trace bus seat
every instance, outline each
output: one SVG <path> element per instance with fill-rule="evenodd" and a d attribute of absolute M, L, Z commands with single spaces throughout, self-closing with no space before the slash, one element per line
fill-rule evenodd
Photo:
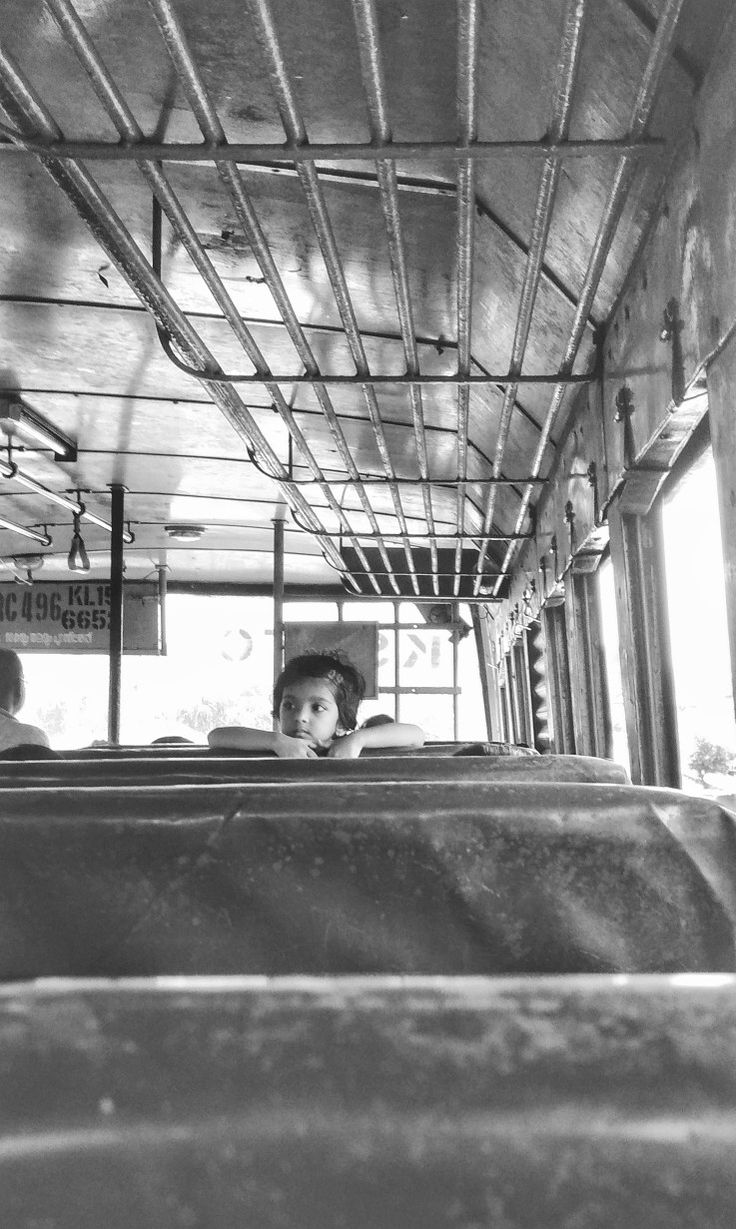
<path fill-rule="evenodd" d="M 272 752 L 237 750 L 225 752 L 219 748 L 215 749 L 203 744 L 188 744 L 172 742 L 167 738 L 163 743 L 160 739 L 150 744 L 129 745 L 102 743 L 63 751 L 62 756 L 66 759 L 111 759 L 123 756 L 127 758 L 137 757 L 150 758 L 156 755 L 169 756 L 178 754 L 187 756 L 214 755 L 220 758 L 227 756 L 240 759 L 274 757 Z M 452 756 L 470 746 L 492 746 L 508 749 L 497 752 L 506 755 L 537 755 L 533 750 L 507 743 L 487 744 L 470 744 L 457 741 L 447 742 L 427 742 L 422 747 L 406 748 L 368 748 L 363 751 L 361 758 L 401 756 L 399 757 Z"/>
<path fill-rule="evenodd" d="M 483 741 L 463 745 L 452 753 L 456 756 L 511 756 L 516 757 L 535 756 L 539 754 L 535 749 L 523 744 L 514 744 L 505 742 Z"/>
<path fill-rule="evenodd" d="M 736 846 L 733 817 L 713 803 L 677 792 L 615 785 L 460 782 L 305 783 L 4 790 L 0 826 L 0 976 L 6 979 L 45 976 L 129 976 L 163 974 L 417 973 L 448 974 L 718 971 L 734 969 L 734 925 L 736 921 Z"/>
<path fill-rule="evenodd" d="M 123 754 L 92 759 L 59 761 L 53 766 L 17 762 L 0 768 L 0 788 L 50 784 L 107 785 L 167 783 L 173 785 L 225 781 L 267 781 L 312 780 L 328 782 L 343 781 L 429 780 L 444 781 L 482 780 L 503 781 L 579 781 L 630 784 L 626 769 L 612 761 L 585 756 L 539 755 L 532 757 L 473 757 L 463 760 L 453 756 L 422 756 L 360 757 L 355 760 L 291 760 L 272 757 L 213 755 L 128 757 Z"/>
<path fill-rule="evenodd" d="M 39 761 L 58 760 L 62 758 L 59 752 L 47 746 L 28 743 L 30 744 L 20 744 L 0 751 L 0 761 Z"/>
<path fill-rule="evenodd" d="M 0 992 L 4 1060 L 0 1068 L 0 1180 L 6 1229 L 181 1229 L 185 1226 L 256 1226 L 260 1229 L 466 1229 L 477 1226 L 661 1229 L 731 1226 L 736 1202 L 736 1169 L 733 1164 L 736 985 L 733 978 L 588 978 L 478 979 L 250 979 L 10 986 Z"/>

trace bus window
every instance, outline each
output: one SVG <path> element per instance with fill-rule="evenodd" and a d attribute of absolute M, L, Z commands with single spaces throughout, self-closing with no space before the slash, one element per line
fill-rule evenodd
<path fill-rule="evenodd" d="M 736 724 L 734 716 L 716 477 L 713 453 L 709 446 L 663 499 L 663 528 L 671 643 L 683 789 L 714 795 L 736 792 Z"/>
<path fill-rule="evenodd" d="M 597 573 L 599 586 L 601 629 L 603 641 L 611 720 L 612 744 L 612 756 L 615 761 L 630 770 L 630 764 L 626 728 L 620 660 L 613 569 L 609 556 L 598 566 Z"/>
<path fill-rule="evenodd" d="M 362 719 L 383 712 L 395 719 L 419 724 L 431 741 L 465 740 L 484 740 L 487 735 L 476 640 L 472 630 L 472 614 L 467 603 L 362 602 L 345 599 L 336 603 L 294 602 L 285 604 L 285 621 L 340 619 L 345 622 L 377 622 L 379 635 L 378 698 L 367 699 L 360 708 Z"/>
<path fill-rule="evenodd" d="M 210 728 L 225 724 L 245 724 L 267 729 L 271 727 L 273 601 L 267 597 L 209 596 L 170 593 L 167 597 L 167 654 L 163 656 L 125 654 L 122 663 L 121 742 L 146 745 L 156 737 L 178 735 L 203 743 Z M 107 737 L 108 661 L 103 655 L 24 654 L 23 658 L 28 697 L 21 718 L 44 729 L 56 749 L 79 747 Z"/>
<path fill-rule="evenodd" d="M 338 620 L 338 603 L 331 601 L 300 601 L 296 602 L 285 602 L 283 615 L 284 621 L 289 623 L 308 622 L 332 622 Z"/>
<path fill-rule="evenodd" d="M 488 736 L 482 690 L 482 678 L 480 670 L 476 638 L 472 631 L 458 636 L 455 647 L 457 659 L 457 679 L 460 690 L 457 709 L 457 738 L 466 741 L 485 740 Z M 460 603 L 459 612 L 460 618 L 468 627 L 472 629 L 472 616 L 469 606 Z"/>
<path fill-rule="evenodd" d="M 106 740 L 108 731 L 108 705 L 109 669 L 107 657 L 103 655 L 28 653 L 21 655 L 26 683 L 26 701 L 19 715 L 20 720 L 43 729 L 55 749 L 64 749 L 85 746 L 96 740 Z"/>

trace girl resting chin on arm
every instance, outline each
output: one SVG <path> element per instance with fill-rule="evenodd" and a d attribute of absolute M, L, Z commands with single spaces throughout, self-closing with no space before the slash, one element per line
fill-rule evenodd
<path fill-rule="evenodd" d="M 356 730 L 358 706 L 364 695 L 365 683 L 359 671 L 349 663 L 331 654 L 307 654 L 291 660 L 279 676 L 274 691 L 274 709 L 280 729 L 271 731 L 240 727 L 223 727 L 211 731 L 207 739 L 212 748 L 272 752 L 282 758 L 313 758 L 326 755 L 336 758 L 356 758 L 365 747 L 380 748 L 412 747 L 424 745 L 425 735 L 419 727 L 395 722 L 385 717 L 379 724 L 373 718 Z"/>

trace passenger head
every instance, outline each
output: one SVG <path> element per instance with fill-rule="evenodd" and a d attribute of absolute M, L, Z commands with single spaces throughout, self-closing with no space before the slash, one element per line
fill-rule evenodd
<path fill-rule="evenodd" d="M 290 736 L 309 739 L 321 746 L 328 746 L 338 732 L 349 732 L 355 729 L 357 722 L 357 711 L 365 690 L 364 678 L 356 668 L 336 655 L 313 653 L 297 657 L 288 662 L 277 681 L 274 692 L 274 711 L 279 720 L 282 732 Z"/>
<path fill-rule="evenodd" d="M 25 699 L 25 685 L 22 664 L 17 653 L 7 649 L 0 649 L 0 706 L 10 713 L 14 715 L 21 709 Z"/>
<path fill-rule="evenodd" d="M 394 719 L 386 714 L 376 714 L 369 717 L 362 723 L 362 728 L 365 729 L 382 726 L 389 724 L 394 724 Z"/>

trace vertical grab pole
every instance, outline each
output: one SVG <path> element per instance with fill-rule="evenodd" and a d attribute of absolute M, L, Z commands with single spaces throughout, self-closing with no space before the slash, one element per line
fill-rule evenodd
<path fill-rule="evenodd" d="M 167 656 L 167 632 L 166 611 L 167 589 L 167 579 L 168 567 L 165 565 L 159 565 L 157 569 L 158 579 L 158 592 L 160 624 L 160 652 L 162 656 Z"/>
<path fill-rule="evenodd" d="M 273 635 L 274 639 L 273 660 L 273 676 L 274 684 L 283 667 L 283 615 L 284 593 L 284 522 L 282 518 L 278 518 L 273 521 L 274 530 L 273 545 Z M 277 717 L 273 717 L 274 730 L 278 727 Z"/>
<path fill-rule="evenodd" d="M 123 542 L 124 520 L 124 488 L 122 484 L 111 484 L 111 536 L 109 678 L 108 741 L 113 744 L 119 743 L 120 733 L 120 715 L 123 615 Z"/>

